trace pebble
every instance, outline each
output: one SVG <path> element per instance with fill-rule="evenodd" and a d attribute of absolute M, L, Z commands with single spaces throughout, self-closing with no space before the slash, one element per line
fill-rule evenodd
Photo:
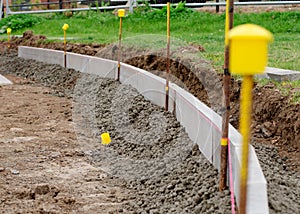
<path fill-rule="evenodd" d="M 12 169 L 11 172 L 13 175 L 18 175 L 20 172 L 17 170 Z"/>
<path fill-rule="evenodd" d="M 42 195 L 44 195 L 50 192 L 50 188 L 48 184 L 40 184 L 36 186 L 35 190 L 35 194 Z"/>
<path fill-rule="evenodd" d="M 20 133 L 25 131 L 21 128 L 12 127 L 14 128 L 10 128 L 10 131 L 16 133 Z"/>
<path fill-rule="evenodd" d="M 25 131 L 21 128 L 12 127 L 11 129 L 10 127 L 10 131 L 13 132 L 17 133 L 22 132 L 23 132 Z"/>
<path fill-rule="evenodd" d="M 50 155 L 51 158 L 57 158 L 61 156 L 61 153 L 59 152 L 52 152 Z"/>

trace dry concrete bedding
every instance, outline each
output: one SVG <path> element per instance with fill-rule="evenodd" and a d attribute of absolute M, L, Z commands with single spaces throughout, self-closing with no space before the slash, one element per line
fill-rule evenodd
<path fill-rule="evenodd" d="M 54 65 L 49 65 L 31 60 L 18 59 L 14 54 L 5 55 L 1 56 L 0 70 L 1 74 L 13 74 L 33 79 L 38 83 L 55 89 L 59 96 L 73 96 L 73 122 L 82 150 L 94 165 L 99 166 L 114 178 L 125 184 L 130 191 L 130 202 L 125 204 L 122 210 L 126 213 L 230 213 L 230 199 L 228 189 L 221 193 L 218 190 L 218 173 L 199 151 L 198 146 L 193 143 L 172 114 L 166 112 L 161 108 L 152 104 L 146 100 L 133 88 L 109 79 L 103 79 L 93 75 L 83 74 Z M 298 213 L 300 209 L 300 177 L 299 172 L 290 170 L 285 167 L 285 160 L 280 157 L 275 147 L 260 144 L 253 142 L 255 149 L 268 183 L 268 192 L 270 213 Z M 107 146 L 101 146 L 99 135 L 104 132 L 111 133 L 112 143 Z"/>
<path fill-rule="evenodd" d="M 95 165 L 99 166 L 111 175 L 127 181 L 127 187 L 131 189 L 133 202 L 125 205 L 126 212 L 151 213 L 230 213 L 230 200 L 228 191 L 221 193 L 217 189 L 218 173 L 199 151 L 198 147 L 191 142 L 184 130 L 171 113 L 165 112 L 163 108 L 154 105 L 144 99 L 136 90 L 129 86 L 120 84 L 114 80 L 104 79 L 90 75 L 83 75 L 78 80 L 74 92 L 74 109 L 73 113 L 76 126 L 76 131 L 81 142 L 85 142 L 83 148 Z M 111 144 L 94 150 L 90 145 L 99 144 L 99 135 L 104 132 L 110 132 L 113 140 Z"/>

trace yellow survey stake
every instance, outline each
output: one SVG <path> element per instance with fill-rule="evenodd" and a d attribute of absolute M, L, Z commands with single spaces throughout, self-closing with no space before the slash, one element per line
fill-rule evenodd
<path fill-rule="evenodd" d="M 119 9 L 118 12 L 118 17 L 124 17 L 125 15 L 125 9 Z"/>
<path fill-rule="evenodd" d="M 68 24 L 64 24 L 62 28 L 64 31 L 68 30 L 69 26 Z"/>
<path fill-rule="evenodd" d="M 7 34 L 10 34 L 12 30 L 11 28 L 7 28 Z"/>
<path fill-rule="evenodd" d="M 110 133 L 106 132 L 102 134 L 101 135 L 101 142 L 103 145 L 107 145 L 111 143 L 111 139 L 109 134 Z"/>

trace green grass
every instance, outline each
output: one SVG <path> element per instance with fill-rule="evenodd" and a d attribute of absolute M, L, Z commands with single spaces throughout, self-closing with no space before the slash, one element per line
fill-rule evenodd
<path fill-rule="evenodd" d="M 97 13 L 92 11 L 84 12 L 74 13 L 72 17 L 67 17 L 59 14 L 35 15 L 27 15 L 30 25 L 22 24 L 17 28 L 13 30 L 12 34 L 21 34 L 26 30 L 32 30 L 36 34 L 43 34 L 49 38 L 54 37 L 62 37 L 63 33 L 61 28 L 64 23 L 68 23 L 70 27 L 67 33 L 68 37 L 77 38 L 69 42 L 96 43 L 110 43 L 117 42 L 118 38 L 119 19 L 110 12 Z M 181 6 L 171 9 L 171 37 L 176 39 L 182 43 L 191 43 L 198 44 L 204 47 L 205 51 L 201 55 L 206 59 L 212 61 L 214 67 L 221 72 L 224 59 L 224 28 L 225 14 L 213 14 L 201 12 L 196 12 Z M 253 23 L 258 24 L 271 31 L 274 35 L 274 42 L 270 45 L 269 52 L 269 66 L 300 71 L 300 15 L 300 11 L 294 12 L 276 12 L 241 14 L 235 14 L 234 19 L 234 25 L 238 25 L 246 23 Z M 123 23 L 123 36 L 124 40 L 133 37 L 138 40 L 138 38 L 145 37 L 152 38 L 151 42 L 155 43 L 155 37 L 162 38 L 166 36 L 166 9 L 157 10 L 153 10 L 146 6 L 138 8 L 136 12 L 125 17 Z M 3 25 L 6 19 L 0 22 L 0 26 L 10 27 L 7 22 Z M 9 19 L 17 18 L 19 16 L 11 16 Z M 30 21 L 35 19 L 39 17 L 36 22 Z M 23 21 L 27 19 L 23 17 Z"/>
<path fill-rule="evenodd" d="M 260 25 L 264 27 L 274 34 L 274 42 L 270 45 L 269 54 L 269 66 L 287 69 L 300 71 L 300 58 L 299 60 L 300 52 L 300 21 L 300 11 L 295 12 L 273 12 L 258 14 L 237 14 L 235 18 L 235 24 L 253 23 Z"/>

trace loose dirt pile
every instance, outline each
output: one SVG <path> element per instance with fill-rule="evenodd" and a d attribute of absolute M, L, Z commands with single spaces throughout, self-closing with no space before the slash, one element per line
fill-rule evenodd
<path fill-rule="evenodd" d="M 45 36 L 39 35 L 34 35 L 32 31 L 27 31 L 23 33 L 22 37 L 17 37 L 13 36 L 11 39 L 11 47 L 12 49 L 16 49 L 18 45 L 29 46 L 52 49 L 57 50 L 64 50 L 64 44 L 61 42 L 50 43 Z M 106 45 L 96 44 L 90 44 L 92 45 L 76 43 L 77 44 L 67 45 L 67 51 L 76 53 L 90 55 L 94 55 Z M 3 42 L 2 44 L 1 42 L 1 49 L 6 49 L 7 45 L 8 45 L 7 42 Z"/>
<path fill-rule="evenodd" d="M 217 188 L 217 172 L 199 151 L 198 146 L 192 143 L 183 129 L 171 113 L 165 112 L 163 108 L 158 107 L 145 100 L 137 91 L 129 86 L 121 85 L 113 80 L 102 79 L 94 76 L 85 76 L 80 79 L 74 96 L 75 100 L 85 100 L 84 105 L 74 105 L 75 114 L 81 114 L 80 118 L 90 115 L 92 126 L 86 127 L 85 123 L 73 121 L 79 125 L 78 129 L 79 138 L 88 139 L 94 139 L 94 145 L 98 140 L 94 138 L 107 131 L 112 134 L 113 143 L 105 148 L 91 149 L 88 153 L 95 165 L 104 169 L 112 175 L 126 180 L 129 188 L 133 194 L 131 203 L 126 205 L 126 212 L 149 213 L 230 213 L 230 202 L 228 191 L 220 193 Z M 95 123 L 92 122 L 95 118 Z"/>

